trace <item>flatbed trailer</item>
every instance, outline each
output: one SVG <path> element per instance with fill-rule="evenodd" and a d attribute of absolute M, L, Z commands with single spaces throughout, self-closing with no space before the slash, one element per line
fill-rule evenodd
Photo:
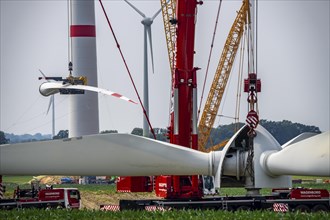
<path fill-rule="evenodd" d="M 225 210 L 229 211 L 248 210 L 270 210 L 278 212 L 297 211 L 307 212 L 314 211 L 312 212 L 321 211 L 330 211 L 330 202 L 329 191 L 322 189 L 286 189 L 281 191 L 273 190 L 273 195 L 263 196 L 223 196 L 209 197 L 198 199 L 168 199 L 164 200 L 162 199 L 156 200 L 152 199 L 148 200 L 120 200 L 119 207 L 120 210 L 170 210 L 174 209 L 178 210 L 183 209 L 202 209 Z"/>
<path fill-rule="evenodd" d="M 18 199 L 4 199 L 0 201 L 0 209 L 8 210 L 15 209 L 27 208 L 44 209 L 64 208 L 65 206 L 65 200 L 49 201 L 40 201 L 36 200 L 32 201 L 22 201 Z"/>

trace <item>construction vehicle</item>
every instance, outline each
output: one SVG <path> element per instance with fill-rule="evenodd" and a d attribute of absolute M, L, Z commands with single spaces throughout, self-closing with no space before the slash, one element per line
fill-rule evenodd
<path fill-rule="evenodd" d="M 217 150 L 225 146 L 228 141 L 228 139 L 216 145 L 206 149 L 206 145 L 213 127 L 216 116 L 227 84 L 236 55 L 238 49 L 242 38 L 245 26 L 248 22 L 249 6 L 247 1 L 244 1 L 231 28 L 228 36 L 220 59 L 214 77 L 207 99 L 198 127 L 198 148 L 200 151 L 207 152 Z M 176 9 L 176 0 L 171 1 L 161 0 L 161 5 L 164 23 L 165 34 L 166 38 L 170 66 L 172 78 L 172 96 L 174 89 L 175 69 L 174 65 L 176 60 L 175 51 L 176 29 L 175 27 L 176 21 L 174 13 Z M 135 185 L 142 185 L 149 177 L 133 177 L 130 182 L 134 181 Z M 128 187 L 121 184 L 118 188 L 118 192 L 131 192 L 137 190 L 136 188 L 131 190 Z M 171 142 L 172 132 L 172 125 L 167 128 L 169 132 L 168 136 Z M 202 190 L 211 194 L 215 191 L 214 187 L 211 191 L 204 189 Z M 173 120 L 173 113 L 171 113 L 171 122 L 174 123 Z M 144 192 L 145 187 L 142 187 L 139 192 Z M 122 177 L 126 180 L 132 177 L 124 177 Z M 205 181 L 203 177 L 201 181 Z"/>
<path fill-rule="evenodd" d="M 163 11 L 165 31 L 169 54 L 169 58 L 172 76 L 172 110 L 170 114 L 171 124 L 168 130 L 168 136 L 171 143 L 207 152 L 216 150 L 226 145 L 228 141 L 219 144 L 208 149 L 205 148 L 219 108 L 221 101 L 244 30 L 250 23 L 250 6 L 248 0 L 244 0 L 228 36 L 216 72 L 197 131 L 196 126 L 197 122 L 196 77 L 197 68 L 193 68 L 194 17 L 197 5 L 203 2 L 184 0 L 176 1 L 161 1 Z M 214 187 L 214 176 L 155 176 L 155 191 L 156 195 L 166 200 L 121 200 L 118 210 L 131 209 L 150 209 L 150 207 L 157 207 L 154 209 L 187 209 L 185 208 L 236 210 L 247 209 L 251 210 L 262 209 L 272 209 L 276 211 L 299 210 L 303 211 L 314 210 L 329 210 L 329 194 L 328 190 L 284 189 L 278 194 L 276 190 L 272 196 L 262 196 L 255 192 L 255 172 L 252 164 L 254 151 L 253 146 L 253 140 L 259 119 L 258 114 L 255 110 L 256 100 L 256 93 L 261 91 L 261 82 L 251 68 L 248 79 L 244 80 L 244 91 L 248 93 L 249 111 L 247 118 L 247 125 L 242 129 L 242 133 L 227 150 L 226 157 L 233 157 L 236 153 L 238 161 L 242 152 L 247 155 L 247 163 L 245 169 L 248 174 L 243 178 L 239 176 L 239 165 L 237 165 L 237 176 L 223 174 L 221 178 L 222 187 L 247 187 L 247 196 L 202 198 L 207 194 L 217 193 Z M 174 17 L 173 8 L 176 8 L 176 17 Z M 174 49 L 176 49 L 176 55 L 174 55 Z M 318 195 L 314 197 L 309 195 Z"/>
<path fill-rule="evenodd" d="M 53 188 L 52 186 L 48 186 L 42 190 L 36 183 L 31 183 L 31 188 L 27 189 L 22 189 L 18 186 L 14 191 L 12 199 L 0 199 L 0 209 L 4 209 L 8 210 L 18 208 L 27 208 L 46 209 L 61 208 L 80 209 L 80 191 L 76 188 Z"/>
<path fill-rule="evenodd" d="M 177 209 L 175 210 L 184 209 L 208 209 L 233 211 L 246 210 L 268 210 L 278 212 L 298 211 L 305 212 L 328 211 L 330 210 L 329 197 L 329 192 L 324 189 L 315 189 L 295 188 L 289 189 L 273 189 L 271 195 L 261 196 L 232 196 L 212 197 L 208 197 L 201 199 L 158 200 L 121 200 L 117 210 L 123 211 L 124 210 L 170 210 Z M 107 206 L 102 206 L 102 210 L 107 210 Z"/>
<path fill-rule="evenodd" d="M 287 185 L 291 185 L 291 179 L 287 176 L 277 176 L 272 170 L 269 176 L 263 173 L 264 168 L 258 166 L 262 165 L 256 162 L 254 168 L 255 178 L 252 186 L 247 185 L 251 181 L 244 166 L 247 162 L 246 158 L 248 157 L 250 151 L 246 143 L 249 138 L 248 134 L 251 129 L 246 125 L 231 139 L 223 150 L 224 160 L 223 171 L 221 175 L 221 187 L 244 187 L 248 190 L 245 195 L 235 196 L 222 195 L 204 196 L 201 198 L 166 198 L 173 186 L 169 178 L 161 176 L 157 178 L 155 182 L 156 188 L 156 194 L 167 199 L 125 200 L 120 200 L 119 205 L 101 205 L 102 210 L 116 211 L 121 210 L 162 210 L 185 209 L 209 209 L 235 211 L 242 210 L 272 210 L 277 212 L 300 211 L 330 211 L 330 199 L 328 190 L 324 189 L 294 188 L 288 188 L 283 186 Z M 204 179 L 203 184 L 205 189 L 214 187 L 217 178 L 212 177 L 211 181 Z M 263 128 L 260 126 L 256 129 L 257 137 L 256 143 L 265 138 Z M 271 194 L 267 195 L 262 195 L 259 191 L 260 188 L 272 188 Z M 282 158 L 277 158 L 280 163 L 284 163 L 284 167 L 288 166 Z M 261 156 L 263 162 L 269 160 Z M 260 152 L 256 149 L 255 153 L 257 156 Z M 267 146 L 263 142 L 261 146 Z"/>
<path fill-rule="evenodd" d="M 204 152 L 209 152 L 212 150 L 217 150 L 225 145 L 227 141 L 221 143 L 208 149 L 204 148 L 207 142 L 217 114 L 220 104 L 232 67 L 246 25 L 249 21 L 250 11 L 249 1 L 243 1 L 242 7 L 239 11 L 225 43 L 224 49 L 221 56 L 213 81 L 197 131 L 197 95 L 196 72 L 199 68 L 192 67 L 193 61 L 194 33 L 195 25 L 193 20 L 182 15 L 187 14 L 193 14 L 196 16 L 194 9 L 203 4 L 203 2 L 191 1 L 166 1 L 161 1 L 164 20 L 165 33 L 172 76 L 172 97 L 171 102 L 173 111 L 170 114 L 171 124 L 168 129 L 169 131 L 168 135 L 170 142 L 194 149 L 198 149 Z M 168 176 L 156 177 L 155 191 L 158 196 L 166 198 L 189 198 L 193 197 L 198 198 L 202 197 L 204 193 L 211 194 L 215 193 L 215 188 L 210 189 L 206 189 L 204 180 L 212 181 L 212 177 L 204 177 L 192 176 L 188 177 Z M 166 192 L 165 194 L 163 187 L 158 187 L 168 185 Z M 174 15 L 173 9 L 178 13 Z M 175 48 L 177 53 L 173 56 Z M 186 51 L 182 54 L 180 51 Z"/>

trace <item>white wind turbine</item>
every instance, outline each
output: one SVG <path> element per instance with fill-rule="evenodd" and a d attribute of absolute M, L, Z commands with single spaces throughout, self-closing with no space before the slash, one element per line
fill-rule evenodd
<path fill-rule="evenodd" d="M 48 107 L 46 114 L 47 115 L 48 115 L 51 105 L 52 107 L 52 138 L 54 138 L 55 134 L 55 99 L 54 95 L 51 95 Z M 46 77 L 44 73 L 39 69 L 40 73 L 42 74 L 45 79 L 46 79 Z M 48 82 L 50 81 L 48 80 L 47 80 Z"/>
<path fill-rule="evenodd" d="M 136 8 L 136 7 L 126 0 L 123 0 L 132 7 L 136 12 L 140 14 L 143 18 L 141 22 L 144 26 L 144 92 L 143 90 L 144 94 L 143 104 L 147 115 L 149 116 L 149 105 L 148 84 L 148 61 L 147 42 L 147 38 L 149 38 L 150 49 L 151 55 L 152 69 L 154 73 L 154 67 L 153 54 L 152 43 L 151 26 L 153 22 L 153 21 L 158 15 L 161 11 L 161 9 L 160 9 L 150 18 L 151 17 L 146 17 L 146 15 Z M 143 116 L 143 136 L 148 137 L 149 135 L 149 126 L 145 116 Z"/>

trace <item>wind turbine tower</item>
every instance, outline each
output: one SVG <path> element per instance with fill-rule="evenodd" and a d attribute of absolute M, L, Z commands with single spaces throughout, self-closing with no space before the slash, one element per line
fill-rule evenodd
<path fill-rule="evenodd" d="M 148 60 L 147 43 L 148 39 L 146 38 L 149 38 L 150 50 L 151 54 L 152 70 L 154 73 L 154 65 L 153 56 L 152 41 L 151 26 L 154 20 L 158 15 L 161 11 L 161 9 L 158 10 L 152 17 L 148 17 L 133 5 L 129 2 L 127 0 L 123 0 L 132 7 L 136 12 L 140 14 L 143 18 L 141 22 L 143 24 L 144 28 L 144 77 L 143 104 L 147 115 L 149 116 L 149 103 L 148 82 Z M 148 137 L 149 137 L 149 126 L 146 118 L 144 114 L 143 117 L 143 136 Z"/>
<path fill-rule="evenodd" d="M 72 52 L 73 74 L 74 77 L 83 76 L 87 78 L 87 84 L 91 86 L 97 87 L 97 71 L 96 48 L 95 9 L 94 0 L 70 0 L 71 10 L 71 19 L 70 32 Z M 70 122 L 70 128 L 69 137 L 75 137 L 99 133 L 99 124 L 98 101 L 98 94 L 86 91 L 84 95 L 80 94 L 70 95 L 70 109 L 71 113 Z"/>

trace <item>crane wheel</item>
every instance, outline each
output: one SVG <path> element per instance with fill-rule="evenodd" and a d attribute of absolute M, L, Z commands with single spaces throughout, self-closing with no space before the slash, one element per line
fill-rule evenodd
<path fill-rule="evenodd" d="M 327 212 L 329 210 L 325 205 L 321 204 L 319 204 L 315 205 L 312 209 L 312 212 L 317 212 L 322 211 Z"/>
<path fill-rule="evenodd" d="M 310 208 L 308 206 L 304 205 L 298 205 L 297 207 L 296 205 L 295 211 L 306 212 L 310 212 Z"/>

